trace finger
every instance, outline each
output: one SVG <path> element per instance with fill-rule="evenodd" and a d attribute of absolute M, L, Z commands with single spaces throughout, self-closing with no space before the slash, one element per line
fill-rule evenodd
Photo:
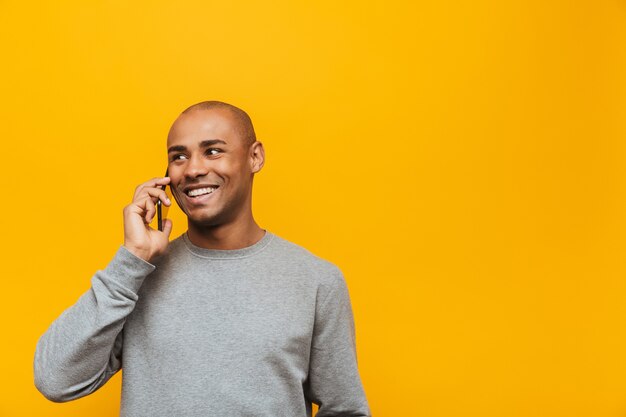
<path fill-rule="evenodd" d="M 172 229 L 172 222 L 170 218 L 164 220 L 163 231 L 169 239 Z"/>
<path fill-rule="evenodd" d="M 145 223 L 148 224 L 151 222 L 154 217 L 156 213 L 156 209 L 155 204 L 149 197 L 146 197 L 144 201 L 145 213 Z"/>
<path fill-rule="evenodd" d="M 151 202 L 150 197 L 146 196 L 142 199 L 137 201 L 133 201 L 124 208 L 125 215 L 135 215 L 140 217 L 144 220 L 149 206 L 147 205 L 146 200 Z"/>
<path fill-rule="evenodd" d="M 160 201 L 164 204 L 168 206 L 172 204 L 164 190 L 162 190 L 158 188 L 146 188 L 145 191 L 152 199 L 152 201 L 156 203 L 157 200 L 162 200 Z"/>
<path fill-rule="evenodd" d="M 170 183 L 170 177 L 156 177 L 152 179 L 141 184 L 136 187 L 133 197 L 133 200 L 138 200 L 142 191 L 146 188 L 154 188 L 166 185 Z"/>

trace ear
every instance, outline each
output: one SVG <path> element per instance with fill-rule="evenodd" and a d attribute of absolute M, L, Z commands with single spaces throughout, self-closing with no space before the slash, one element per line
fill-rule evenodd
<path fill-rule="evenodd" d="M 253 174 L 259 172 L 264 165 L 265 157 L 264 148 L 262 142 L 256 141 L 250 146 L 250 156 L 251 170 Z"/>

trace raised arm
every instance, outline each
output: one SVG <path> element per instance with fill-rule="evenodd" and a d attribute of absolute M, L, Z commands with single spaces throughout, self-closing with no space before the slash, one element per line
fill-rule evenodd
<path fill-rule="evenodd" d="M 162 254 L 167 246 L 172 225 L 170 219 L 165 222 L 163 233 L 148 227 L 155 213 L 155 201 L 160 198 L 166 206 L 171 204 L 164 192 L 157 186 L 169 183 L 169 177 L 152 179 L 136 188 L 132 203 L 124 208 L 124 245 L 119 248 L 114 257 L 104 270 L 100 270 L 92 277 L 90 289 L 80 297 L 75 304 L 64 311 L 40 338 L 37 344 L 34 359 L 34 381 L 37 388 L 46 398 L 56 402 L 70 401 L 92 393 L 106 383 L 122 366 L 123 327 L 127 317 L 133 310 L 138 299 L 138 293 L 144 279 L 156 268 L 150 261 Z"/>

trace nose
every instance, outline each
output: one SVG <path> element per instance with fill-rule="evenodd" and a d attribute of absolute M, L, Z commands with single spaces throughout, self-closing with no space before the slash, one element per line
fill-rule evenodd
<path fill-rule="evenodd" d="M 192 155 L 185 166 L 184 172 L 183 173 L 185 177 L 191 179 L 207 175 L 208 171 L 208 165 L 207 161 L 202 158 L 195 155 Z"/>

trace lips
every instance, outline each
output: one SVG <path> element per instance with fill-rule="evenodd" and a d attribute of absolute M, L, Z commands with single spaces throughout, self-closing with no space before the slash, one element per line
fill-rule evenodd
<path fill-rule="evenodd" d="M 193 198 L 208 194 L 210 194 L 218 189 L 216 188 L 218 187 L 205 187 L 203 188 L 199 188 L 188 190 L 186 193 L 188 196 Z"/>
<path fill-rule="evenodd" d="M 216 189 L 220 186 L 213 184 L 193 184 L 195 185 L 190 185 L 183 188 L 183 193 L 189 195 L 190 192 L 207 188 L 212 189 Z"/>
<path fill-rule="evenodd" d="M 195 206 L 202 205 L 206 204 L 219 189 L 219 187 L 215 186 L 201 186 L 199 187 L 196 186 L 185 189 L 184 194 L 184 198 L 187 206 Z"/>

